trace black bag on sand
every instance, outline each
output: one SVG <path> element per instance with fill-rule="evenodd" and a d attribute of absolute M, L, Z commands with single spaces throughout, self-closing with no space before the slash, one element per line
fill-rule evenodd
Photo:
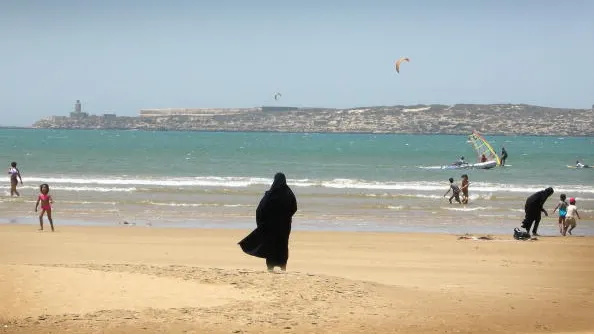
<path fill-rule="evenodd" d="M 517 240 L 527 240 L 531 239 L 531 237 L 529 233 L 524 231 L 522 231 L 518 228 L 515 228 L 514 231 L 513 238 Z"/>

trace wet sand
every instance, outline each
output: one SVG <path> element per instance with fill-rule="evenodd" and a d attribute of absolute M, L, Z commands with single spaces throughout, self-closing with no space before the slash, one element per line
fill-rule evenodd
<path fill-rule="evenodd" d="M 594 332 L 591 316 L 594 312 L 594 237 L 543 237 L 536 241 L 516 241 L 507 236 L 495 236 L 495 240 L 458 239 L 456 235 L 295 231 L 292 235 L 288 273 L 266 273 L 263 260 L 244 255 L 235 243 L 249 232 L 245 230 L 152 228 L 144 226 L 86 227 L 57 225 L 57 232 L 36 232 L 33 225 L 6 225 L 0 225 L 0 332 L 13 333 L 103 332 L 108 333 L 339 333 L 406 332 L 413 333 Z"/>

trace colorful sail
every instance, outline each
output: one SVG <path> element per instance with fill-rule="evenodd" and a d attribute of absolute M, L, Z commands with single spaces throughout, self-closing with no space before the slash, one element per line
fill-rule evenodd
<path fill-rule="evenodd" d="M 499 166 L 501 162 L 499 157 L 495 151 L 492 147 L 486 140 L 483 136 L 480 135 L 477 131 L 473 131 L 471 135 L 470 134 L 468 138 L 474 149 L 477 154 L 477 161 L 480 162 L 483 155 L 487 158 L 487 161 L 496 161 Z"/>

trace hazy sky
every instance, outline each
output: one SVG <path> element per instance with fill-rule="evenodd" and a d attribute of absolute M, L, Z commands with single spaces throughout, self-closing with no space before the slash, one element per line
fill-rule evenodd
<path fill-rule="evenodd" d="M 189 1 L 117 0 L 86 1 L 80 0 L 0 1 L 0 111 L 3 125 L 29 125 L 42 116 L 65 115 L 72 110 L 74 101 L 81 99 L 84 111 L 99 114 L 112 111 L 120 115 L 137 115 L 140 108 L 179 107 L 247 107 L 276 104 L 295 106 L 316 106 L 339 107 L 428 103 L 526 103 L 550 106 L 588 108 L 594 103 L 594 0 L 504 0 L 415 0 L 399 1 L 303 0 L 295 1 L 235 0 Z M 394 71 L 394 61 L 401 56 L 408 56 L 412 61 L 403 65 L 399 75 Z M 273 96 L 278 91 L 284 95 L 275 103 Z"/>

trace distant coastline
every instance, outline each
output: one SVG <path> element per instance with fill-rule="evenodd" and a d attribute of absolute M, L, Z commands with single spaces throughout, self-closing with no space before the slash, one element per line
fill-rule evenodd
<path fill-rule="evenodd" d="M 458 104 L 453 106 L 443 105 L 384 106 L 337 109 L 325 108 L 266 107 L 225 109 L 221 108 L 198 109 L 178 108 L 141 110 L 139 117 L 119 116 L 113 114 L 95 115 L 79 112 L 70 113 L 70 116 L 52 116 L 35 122 L 31 128 L 59 129 L 93 129 L 164 131 L 253 132 L 333 133 L 355 133 L 434 134 L 467 134 L 476 129 L 486 135 L 525 135 L 548 136 L 594 136 L 594 114 L 591 109 L 552 108 L 523 104 Z M 2 127 L 27 129 L 27 127 Z"/>
<path fill-rule="evenodd" d="M 34 129 L 34 127 L 30 126 L 29 127 L 21 126 L 0 126 L 0 129 Z"/>

